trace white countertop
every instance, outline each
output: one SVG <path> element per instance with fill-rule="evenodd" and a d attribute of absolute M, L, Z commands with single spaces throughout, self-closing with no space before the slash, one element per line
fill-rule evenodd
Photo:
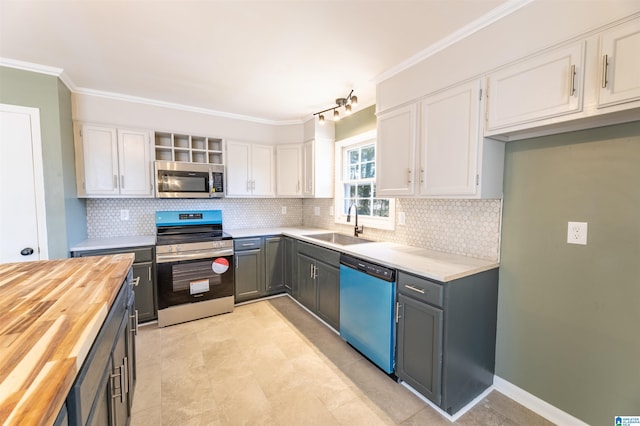
<path fill-rule="evenodd" d="M 224 230 L 235 238 L 272 235 L 287 235 L 311 243 L 328 248 L 366 260 L 439 281 L 446 282 L 499 267 L 499 262 L 480 259 L 387 242 L 375 242 L 350 245 L 339 245 L 311 238 L 306 235 L 330 232 L 333 231 L 318 228 L 286 227 L 274 228 Z"/>
<path fill-rule="evenodd" d="M 70 249 L 70 251 L 77 251 L 96 250 L 146 246 L 154 246 L 156 243 L 156 235 L 148 235 L 146 236 L 131 236 L 95 239 L 88 239 L 74 245 Z"/>

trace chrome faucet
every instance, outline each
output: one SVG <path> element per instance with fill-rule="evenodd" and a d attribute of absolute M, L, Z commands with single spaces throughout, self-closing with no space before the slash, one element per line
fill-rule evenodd
<path fill-rule="evenodd" d="M 354 235 L 356 238 L 360 234 L 364 232 L 364 227 L 362 224 L 359 228 L 358 225 L 358 215 L 357 206 L 355 202 L 350 205 L 348 210 L 347 213 L 346 221 L 350 223 L 351 216 L 350 212 L 352 207 L 355 207 L 355 220 Z"/>

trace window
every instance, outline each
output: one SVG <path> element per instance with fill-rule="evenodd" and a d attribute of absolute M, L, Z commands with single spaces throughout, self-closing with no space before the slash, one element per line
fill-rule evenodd
<path fill-rule="evenodd" d="M 364 224 L 371 227 L 386 229 L 394 229 L 394 199 L 378 198 L 376 194 L 375 173 L 375 131 L 340 141 L 336 147 L 336 209 L 335 222 L 340 223 L 345 223 L 349 208 L 355 204 L 358 211 L 359 224 Z M 352 208 L 351 214 L 353 218 L 354 213 Z"/>

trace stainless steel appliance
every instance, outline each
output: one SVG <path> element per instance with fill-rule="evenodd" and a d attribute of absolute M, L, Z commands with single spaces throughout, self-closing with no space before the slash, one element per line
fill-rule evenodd
<path fill-rule="evenodd" d="M 157 160 L 155 164 L 156 194 L 156 198 L 219 198 L 224 197 L 224 165 L 212 164 L 192 163 Z"/>
<path fill-rule="evenodd" d="M 395 270 L 391 269 L 345 255 L 341 255 L 340 260 L 340 335 L 344 339 L 387 373 L 393 373 L 395 366 L 395 348 L 396 344 L 395 323 L 396 293 Z"/>
<path fill-rule="evenodd" d="M 156 252 L 158 303 L 158 323 L 161 327 L 233 311 L 234 305 L 234 253 L 232 237 L 222 231 L 222 212 L 218 210 L 203 210 L 201 211 L 156 211 Z"/>

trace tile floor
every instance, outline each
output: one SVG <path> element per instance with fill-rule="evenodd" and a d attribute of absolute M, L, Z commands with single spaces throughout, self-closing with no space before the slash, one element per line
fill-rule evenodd
<path fill-rule="evenodd" d="M 344 425 L 452 425 L 448 421 L 404 387 L 392 380 L 349 346 L 338 336 L 288 297 L 281 297 L 236 307 L 233 313 L 163 328 L 153 325 L 141 327 L 137 339 L 137 377 L 131 425 Z M 495 390 L 454 424 L 463 425 L 551 425 L 548 421 L 499 393 Z"/>

